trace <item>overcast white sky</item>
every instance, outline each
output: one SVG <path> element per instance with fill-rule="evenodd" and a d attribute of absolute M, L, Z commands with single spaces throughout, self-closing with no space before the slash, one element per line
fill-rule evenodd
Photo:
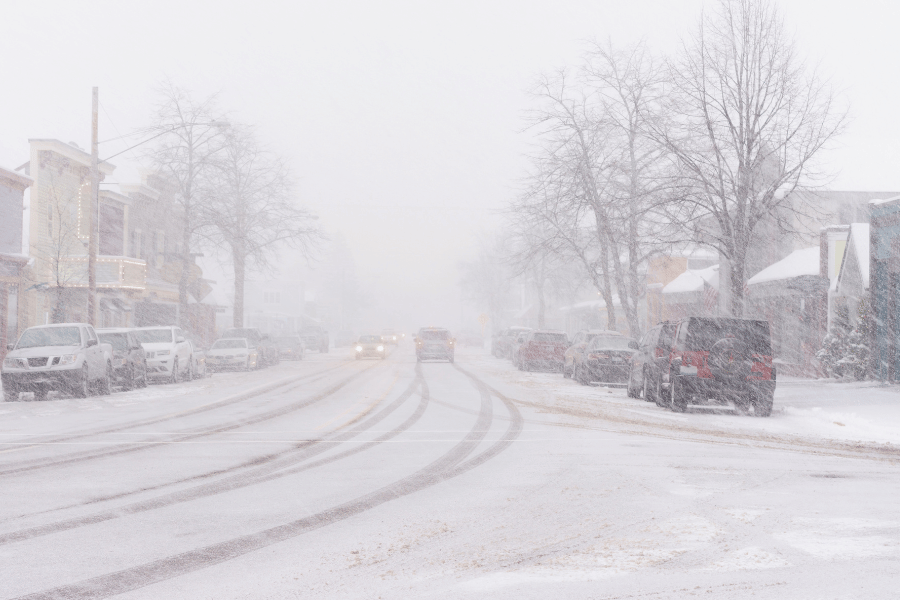
<path fill-rule="evenodd" d="M 658 51 L 672 50 L 708 3 L 701 0 L 548 0 L 421 2 L 367 1 L 279 2 L 192 2 L 188 0 L 53 2 L 5 0 L 0 41 L 3 86 L 0 101 L 0 165 L 15 167 L 27 160 L 28 138 L 56 138 L 89 147 L 91 86 L 100 86 L 102 140 L 148 124 L 154 85 L 167 76 L 199 97 L 220 91 L 220 104 L 238 120 L 257 124 L 263 141 L 287 157 L 299 181 L 298 198 L 319 213 L 324 228 L 345 235 L 360 269 L 394 322 L 371 325 L 413 327 L 425 321 L 459 326 L 458 263 L 473 254 L 476 236 L 497 227 L 495 211 L 508 201 L 523 170 L 527 137 L 520 133 L 528 83 L 539 72 L 577 62 L 585 39 L 611 37 L 615 44 L 645 39 Z M 900 19 L 900 1 L 785 0 L 779 4 L 805 55 L 829 74 L 850 100 L 853 121 L 832 157 L 837 189 L 900 190 L 900 126 L 896 26 Z M 116 158 L 116 181 L 134 181 L 137 164 L 130 155 Z M 112 143 L 101 147 L 101 158 L 125 149 Z"/>

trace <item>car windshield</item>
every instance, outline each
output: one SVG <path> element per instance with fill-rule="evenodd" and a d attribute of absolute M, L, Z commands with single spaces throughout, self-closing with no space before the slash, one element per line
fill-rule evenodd
<path fill-rule="evenodd" d="M 25 331 L 18 342 L 16 348 L 29 348 L 49 346 L 80 346 L 81 340 L 78 327 L 45 327 L 41 328 L 32 328 Z"/>
<path fill-rule="evenodd" d="M 228 329 L 223 333 L 223 337 L 234 338 L 245 338 L 253 340 L 258 338 L 260 336 L 256 330 L 249 328 L 231 328 L 233 329 Z"/>
<path fill-rule="evenodd" d="M 123 352 L 127 350 L 127 335 L 123 333 L 98 333 L 98 336 L 100 343 L 109 343 L 115 351 Z"/>
<path fill-rule="evenodd" d="M 135 336 L 140 343 L 169 343 L 173 342 L 173 331 L 170 329 L 148 329 L 146 330 L 136 330 L 133 332 Z"/>
<path fill-rule="evenodd" d="M 686 343 L 686 350 L 693 351 L 707 351 L 720 340 L 728 338 L 733 338 L 747 343 L 753 353 L 771 356 L 771 349 L 769 325 L 767 321 L 722 318 L 714 319 L 693 318 L 689 321 Z"/>
<path fill-rule="evenodd" d="M 446 340 L 450 338 L 449 331 L 443 330 L 426 330 L 421 332 L 420 337 L 424 340 Z"/>
<path fill-rule="evenodd" d="M 381 341 L 381 337 L 373 335 L 367 335 L 363 336 L 359 336 L 358 343 L 377 343 Z"/>
<path fill-rule="evenodd" d="M 629 349 L 628 343 L 632 340 L 623 336 L 611 336 L 597 335 L 591 340 L 590 347 L 593 349 L 607 349 L 614 350 Z"/>
<path fill-rule="evenodd" d="M 536 332 L 533 337 L 532 340 L 536 342 L 549 343 L 566 343 L 568 342 L 566 334 L 560 333 Z"/>
<path fill-rule="evenodd" d="M 247 341 L 244 339 L 221 339 L 216 341 L 213 345 L 211 349 L 224 349 L 247 348 Z"/>

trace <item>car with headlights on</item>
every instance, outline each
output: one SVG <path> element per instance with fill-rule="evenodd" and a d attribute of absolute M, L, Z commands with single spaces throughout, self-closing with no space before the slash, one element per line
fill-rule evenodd
<path fill-rule="evenodd" d="M 401 339 L 402 339 L 402 335 L 396 331 L 392 329 L 386 329 L 382 331 L 381 338 L 384 343 L 394 345 L 398 345 Z"/>
<path fill-rule="evenodd" d="M 96 331 L 101 344 L 105 343 L 111 346 L 112 381 L 114 385 L 119 385 L 127 390 L 146 387 L 148 378 L 147 371 L 146 352 L 130 330 L 123 328 L 104 328 Z"/>
<path fill-rule="evenodd" d="M 179 327 L 171 326 L 159 326 L 138 328 L 131 330 L 146 352 L 147 366 L 147 372 L 150 379 L 163 380 L 172 383 L 185 379 L 190 380 L 193 376 L 193 369 L 192 348 L 183 332 Z"/>
<path fill-rule="evenodd" d="M 215 341 L 211 347 L 206 353 L 206 360 L 207 368 L 212 372 L 231 370 L 249 371 L 258 367 L 258 349 L 246 338 L 222 338 Z"/>
<path fill-rule="evenodd" d="M 357 340 L 355 347 L 355 356 L 357 360 L 366 357 L 384 359 L 386 354 L 386 348 L 381 336 L 377 335 L 361 335 Z"/>
<path fill-rule="evenodd" d="M 4 359 L 1 374 L 5 401 L 17 401 L 21 392 L 32 392 L 37 400 L 46 400 L 49 391 L 68 393 L 80 398 L 86 398 L 94 389 L 103 394 L 110 394 L 112 365 L 92 326 L 84 323 L 67 323 L 32 327 L 25 330 L 16 344 L 7 345 L 10 351 Z"/>
<path fill-rule="evenodd" d="M 420 329 L 415 339 L 417 362 L 428 359 L 443 359 L 453 363 L 455 358 L 455 341 L 449 330 L 441 328 L 431 327 Z"/>
<path fill-rule="evenodd" d="M 625 387 L 628 383 L 632 360 L 638 349 L 638 342 L 618 332 L 608 331 L 593 337 L 586 347 L 584 359 L 576 368 L 573 375 L 574 379 L 583 385 L 594 383 Z"/>

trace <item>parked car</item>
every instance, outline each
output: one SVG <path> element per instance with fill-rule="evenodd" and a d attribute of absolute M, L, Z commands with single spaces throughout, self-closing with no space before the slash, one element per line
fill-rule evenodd
<path fill-rule="evenodd" d="M 371 357 L 384 359 L 386 355 L 386 348 L 381 335 L 362 335 L 357 339 L 355 347 L 355 358 L 358 360 L 364 357 Z"/>
<path fill-rule="evenodd" d="M 221 338 L 246 338 L 252 347 L 256 348 L 258 354 L 257 363 L 259 368 L 265 367 L 277 364 L 280 360 L 278 349 L 267 334 L 262 334 L 258 328 L 229 328 L 224 331 Z"/>
<path fill-rule="evenodd" d="M 512 358 L 512 349 L 517 337 L 520 333 L 530 331 L 530 328 L 518 326 L 514 326 L 505 329 L 498 333 L 492 340 L 492 346 L 491 351 L 494 356 L 500 358 Z"/>
<path fill-rule="evenodd" d="M 516 336 L 509 345 L 508 356 L 514 366 L 518 366 L 518 350 L 524 342 L 531 330 L 532 329 L 526 329 L 524 330 L 517 330 Z"/>
<path fill-rule="evenodd" d="M 228 370 L 236 370 L 249 371 L 258 367 L 258 350 L 247 338 L 221 338 L 214 342 L 210 349 L 206 354 L 207 362 L 207 368 L 212 372 Z"/>
<path fill-rule="evenodd" d="M 420 329 L 416 337 L 416 355 L 418 363 L 426 359 L 443 359 L 448 360 L 452 364 L 455 359 L 455 342 L 449 330 L 441 328 L 431 327 Z"/>
<path fill-rule="evenodd" d="M 192 347 L 180 327 L 169 326 L 133 328 L 133 333 L 146 352 L 147 372 L 151 380 L 165 380 L 170 383 L 174 383 L 182 379 L 191 379 L 193 375 Z"/>
<path fill-rule="evenodd" d="M 272 341 L 274 345 L 278 350 L 281 359 L 300 360 L 304 359 L 305 346 L 301 338 L 297 334 L 292 336 L 283 336 L 275 337 Z"/>
<path fill-rule="evenodd" d="M 328 332 L 319 326 L 307 326 L 300 331 L 300 336 L 303 340 L 306 350 L 316 349 L 321 353 L 329 353 L 329 339 Z"/>
<path fill-rule="evenodd" d="M 638 342 L 617 332 L 607 332 L 594 336 L 587 345 L 584 359 L 575 371 L 574 378 L 584 386 L 595 382 L 608 385 L 619 385 L 626 386 L 629 379 L 631 361 L 638 348 Z"/>
<path fill-rule="evenodd" d="M 737 412 L 766 417 L 772 413 L 776 383 L 776 370 L 772 362 L 771 339 L 768 321 L 715 317 L 691 317 L 664 324 L 655 340 L 649 338 L 647 348 L 640 350 L 641 355 L 656 357 L 642 361 L 651 366 L 642 373 L 642 388 L 649 391 L 658 405 L 682 412 L 691 404 L 732 404 Z M 636 386 L 629 384 L 629 391 L 632 396 Z M 632 368 L 632 380 L 637 371 Z"/>
<path fill-rule="evenodd" d="M 9 352 L 4 360 L 1 373 L 5 401 L 16 401 L 22 392 L 32 392 L 36 400 L 46 400 L 49 391 L 68 393 L 80 398 L 87 397 L 93 389 L 104 395 L 110 393 L 112 366 L 92 326 L 84 323 L 67 323 L 32 327 L 25 330 L 16 344 L 8 344 Z"/>
<path fill-rule="evenodd" d="M 566 333 L 560 331 L 544 330 L 536 330 L 525 334 L 525 338 L 518 348 L 516 366 L 521 370 L 530 371 L 540 369 L 558 371 L 562 371 L 565 351 L 570 344 Z"/>
<path fill-rule="evenodd" d="M 112 369 L 112 382 L 127 390 L 146 387 L 148 380 L 146 352 L 131 330 L 123 328 L 106 328 L 97 330 L 97 334 L 101 343 L 110 344 L 112 351 L 111 361 Z"/>
<path fill-rule="evenodd" d="M 567 349 L 564 358 L 563 374 L 567 379 L 573 376 L 577 367 L 581 365 L 584 359 L 585 351 L 588 343 L 597 335 L 608 333 L 618 333 L 605 330 L 582 330 L 577 333 L 572 340 L 571 345 Z"/>
<path fill-rule="evenodd" d="M 206 355 L 206 351 L 202 348 L 193 340 L 189 339 L 188 341 L 191 345 L 192 369 L 193 379 L 201 379 L 207 377 L 208 373 L 208 367 Z"/>

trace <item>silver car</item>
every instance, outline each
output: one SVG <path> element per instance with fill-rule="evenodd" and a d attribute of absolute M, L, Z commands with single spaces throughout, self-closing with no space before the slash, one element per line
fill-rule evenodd
<path fill-rule="evenodd" d="M 107 345 L 101 345 L 92 326 L 84 323 L 68 323 L 32 327 L 25 330 L 15 345 L 9 344 L 10 353 L 4 359 L 2 369 L 2 379 L 5 401 L 17 401 L 21 392 L 33 392 L 36 400 L 45 400 L 49 391 L 57 391 L 84 398 L 94 389 L 105 395 L 110 393 L 112 366 L 110 360 L 111 351 Z"/>

